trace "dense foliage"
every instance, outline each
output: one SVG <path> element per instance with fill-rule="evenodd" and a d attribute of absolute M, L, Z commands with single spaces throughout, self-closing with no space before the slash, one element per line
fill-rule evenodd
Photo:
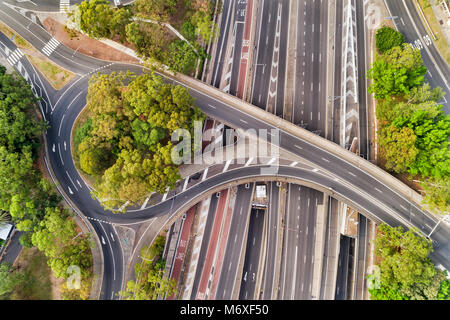
<path fill-rule="evenodd" d="M 79 143 L 77 151 L 80 159 L 80 169 L 87 173 L 99 177 L 95 186 L 95 194 L 107 208 L 122 207 L 126 202 L 130 205 L 142 203 L 151 192 L 165 193 L 166 187 L 173 188 L 179 177 L 178 168 L 171 160 L 172 145 L 169 138 L 178 127 L 192 131 L 194 120 L 203 120 L 204 116 L 194 104 L 193 99 L 184 87 L 171 85 L 163 82 L 162 78 L 153 74 L 145 74 L 137 76 L 131 74 L 113 73 L 109 75 L 100 74 L 91 78 L 87 99 L 87 106 L 91 115 L 90 120 L 81 126 L 74 134 Z M 130 82 L 125 85 L 126 79 Z"/>
<path fill-rule="evenodd" d="M 448 280 L 446 280 L 446 273 L 436 268 L 430 260 L 429 255 L 432 250 L 432 245 L 430 241 L 410 230 L 404 232 L 402 227 L 391 227 L 381 224 L 375 242 L 375 248 L 376 254 L 381 260 L 378 265 L 380 272 L 379 287 L 372 287 L 369 291 L 373 300 L 424 300 L 449 299 L 448 290 Z"/>
<path fill-rule="evenodd" d="M 383 54 L 394 47 L 401 46 L 405 42 L 405 38 L 403 34 L 390 27 L 385 26 L 377 30 L 376 35 L 376 46 L 379 52 Z"/>
<path fill-rule="evenodd" d="M 424 76 L 426 72 L 426 68 L 423 64 L 419 50 L 414 48 L 409 44 L 405 44 L 401 47 L 394 47 L 388 51 L 383 55 L 378 56 L 371 69 L 368 70 L 368 77 L 374 80 L 369 89 L 369 93 L 374 93 L 376 99 L 383 99 L 408 93 L 413 87 L 420 86 L 424 81 Z"/>
<path fill-rule="evenodd" d="M 205 58 L 204 52 L 200 45 L 209 42 L 215 35 L 217 31 L 213 24 L 212 17 L 214 10 L 214 2 L 205 0 L 137 0 L 130 6 L 118 9 L 111 7 L 107 0 L 87 0 L 78 5 L 78 9 L 71 14 L 72 18 L 83 32 L 94 38 L 113 38 L 118 35 L 121 41 L 126 41 L 133 44 L 138 54 L 143 58 L 164 64 L 174 71 L 192 75 L 196 69 L 197 61 Z M 169 23 L 187 39 L 189 43 L 179 39 L 161 23 Z"/>
<path fill-rule="evenodd" d="M 430 208 L 445 214 L 450 210 L 450 190 L 449 186 L 450 174 L 450 116 L 443 113 L 442 106 L 437 103 L 443 98 L 443 92 L 440 87 L 431 89 L 430 85 L 424 82 L 424 75 L 427 69 L 423 64 L 419 50 L 408 44 L 391 48 L 378 56 L 372 67 L 368 72 L 368 77 L 374 80 L 369 90 L 378 99 L 376 113 L 379 124 L 378 131 L 378 142 L 381 156 L 385 161 L 385 168 L 396 173 L 408 173 L 412 179 L 421 181 L 421 186 L 425 190 L 424 201 Z"/>
<path fill-rule="evenodd" d="M 67 240 L 66 236 L 71 235 L 75 232 L 75 225 L 72 220 L 67 220 L 68 225 L 63 229 L 57 231 L 52 223 L 54 218 L 68 218 L 68 214 L 62 212 L 59 208 L 60 197 L 55 193 L 51 184 L 43 177 L 36 164 L 40 145 L 39 137 L 47 126 L 44 122 L 38 120 L 34 112 L 37 101 L 26 81 L 17 75 L 6 74 L 2 73 L 0 77 L 0 159 L 0 182 L 0 211 L 8 212 L 17 229 L 24 232 L 20 239 L 21 244 L 28 247 L 37 246 L 49 258 L 48 263 L 57 277 L 67 278 L 66 267 L 71 263 L 86 262 L 79 265 L 84 272 L 82 280 L 85 286 L 90 283 L 90 265 L 91 253 L 89 244 L 84 237 L 75 242 Z M 49 233 L 58 240 L 54 245 L 58 245 L 58 250 L 48 246 L 41 246 L 39 235 Z M 79 293 L 78 297 L 85 299 L 88 295 Z M 80 241 L 84 242 L 84 246 L 79 246 Z"/>
<path fill-rule="evenodd" d="M 165 241 L 165 237 L 161 236 L 158 236 L 153 244 L 150 248 L 144 246 L 141 250 L 141 254 L 142 262 L 135 265 L 136 281 L 131 280 L 127 283 L 127 287 L 125 291 L 120 292 L 121 297 L 127 300 L 155 300 L 159 297 L 168 297 L 176 293 L 176 286 L 177 284 L 174 279 L 170 279 L 164 276 L 165 262 L 162 257 Z"/>

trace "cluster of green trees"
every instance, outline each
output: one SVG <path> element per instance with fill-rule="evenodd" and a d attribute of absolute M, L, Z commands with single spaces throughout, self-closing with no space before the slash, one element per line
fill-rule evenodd
<path fill-rule="evenodd" d="M 100 199 L 106 208 L 120 207 L 124 204 L 140 204 L 152 192 L 165 193 L 166 187 L 173 188 L 179 177 L 178 168 L 172 161 L 171 154 L 172 150 L 171 135 L 178 128 L 193 130 L 193 121 L 204 119 L 204 115 L 194 104 L 193 99 L 184 87 L 171 85 L 163 82 L 162 78 L 154 74 L 145 74 L 138 76 L 128 73 L 113 73 L 109 75 L 99 74 L 91 78 L 87 98 L 87 106 L 91 117 L 75 133 L 74 139 L 78 147 L 76 151 L 81 170 L 97 178 L 95 185 L 95 196 Z"/>
<path fill-rule="evenodd" d="M 10 298 L 10 294 L 17 288 L 21 286 L 26 280 L 25 274 L 19 270 L 12 268 L 11 264 L 7 263 L 0 263 L 0 300 L 7 300 Z"/>
<path fill-rule="evenodd" d="M 379 272 L 369 276 L 372 284 L 369 290 L 372 300 L 450 300 L 450 294 L 449 289 L 450 281 L 447 277 L 447 273 L 436 268 L 430 260 L 429 255 L 432 251 L 432 245 L 431 241 L 416 234 L 414 230 L 409 230 L 404 232 L 402 227 L 391 227 L 383 223 L 379 228 L 375 241 L 375 251 L 377 256 L 381 259 L 378 265 Z"/>
<path fill-rule="evenodd" d="M 175 280 L 164 277 L 165 262 L 162 257 L 165 241 L 165 236 L 158 236 L 153 244 L 149 249 L 148 246 L 142 248 L 141 251 L 142 262 L 135 265 L 135 273 L 137 282 L 130 280 L 127 284 L 126 290 L 119 293 L 122 298 L 126 300 L 155 300 L 159 297 L 169 297 L 177 292 L 176 288 L 177 284 Z"/>
<path fill-rule="evenodd" d="M 425 191 L 424 201 L 431 208 L 444 213 L 449 211 L 450 205 L 450 144 L 449 140 L 450 132 L 450 116 L 443 113 L 442 106 L 437 103 L 443 96 L 443 90 L 438 87 L 433 89 L 423 80 L 427 69 L 423 64 L 420 51 L 405 43 L 402 35 L 390 28 L 385 27 L 377 31 L 377 47 L 380 52 L 368 73 L 368 77 L 374 80 L 368 91 L 378 99 L 376 112 L 379 123 L 378 134 L 378 141 L 380 148 L 380 154 L 386 162 L 385 166 L 388 170 L 398 173 L 409 173 L 410 177 L 416 177 Z"/>
<path fill-rule="evenodd" d="M 94 38 L 113 38 L 118 35 L 121 41 L 126 41 L 134 45 L 138 54 L 153 61 L 165 64 L 175 71 L 190 74 L 195 70 L 198 58 L 204 59 L 205 55 L 197 40 L 201 39 L 207 42 L 218 32 L 213 27 L 212 17 L 214 9 L 214 2 L 203 0 L 138 0 L 131 6 L 124 7 L 119 9 L 111 7 L 107 0 L 85 0 L 78 6 L 78 10 L 71 14 L 73 18 L 78 24 L 81 30 Z M 169 23 L 180 28 L 180 32 L 189 41 L 191 45 L 176 37 L 161 24 L 142 21 L 142 19 L 148 19 L 158 22 Z M 196 52 L 191 46 L 195 46 Z"/>
<path fill-rule="evenodd" d="M 59 206 L 61 199 L 54 191 L 53 187 L 42 175 L 37 164 L 38 149 L 41 145 L 40 136 L 47 127 L 46 123 L 38 120 L 35 112 L 37 100 L 34 96 L 28 83 L 21 77 L 16 74 L 7 74 L 3 72 L 0 76 L 0 160 L 0 204 L 0 211 L 9 213 L 18 230 L 25 232 L 20 238 L 20 243 L 26 247 L 38 246 L 49 259 L 48 263 L 57 277 L 67 278 L 69 276 L 65 272 L 68 266 L 82 262 L 79 266 L 84 272 L 82 281 L 89 282 L 91 253 L 89 243 L 85 237 L 69 241 L 67 237 L 72 237 L 75 231 L 75 224 L 70 220 L 67 212 L 61 210 Z M 50 234 L 56 242 L 51 245 L 44 246 L 42 243 L 44 234 Z M 61 222 L 67 223 L 63 229 L 58 229 Z M 80 298 L 88 298 L 80 293 Z"/>

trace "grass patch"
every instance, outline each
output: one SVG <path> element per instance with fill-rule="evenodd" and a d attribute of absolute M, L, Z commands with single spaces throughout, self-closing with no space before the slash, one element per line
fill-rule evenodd
<path fill-rule="evenodd" d="M 25 283 L 14 291 L 11 295 L 11 300 L 51 300 L 52 298 L 51 270 L 47 263 L 47 259 L 44 254 L 34 247 L 32 248 L 24 248 L 22 250 L 18 259 L 17 265 L 25 274 Z"/>
<path fill-rule="evenodd" d="M 10 39 L 15 35 L 15 37 L 13 41 L 16 45 L 18 47 L 24 49 L 31 49 L 32 47 L 26 40 L 16 33 L 2 22 L 0 22 L 0 31 L 3 33 Z"/>
<path fill-rule="evenodd" d="M 66 70 L 47 60 L 42 59 L 36 56 L 27 55 L 27 57 L 32 64 L 40 71 L 51 85 L 57 90 L 62 88 L 69 82 L 74 78 L 74 74 Z"/>
<path fill-rule="evenodd" d="M 443 33 L 439 23 L 433 11 L 432 7 L 428 5 L 429 0 L 417 0 L 420 6 L 423 11 L 433 33 L 437 39 L 436 41 L 432 39 L 434 42 L 438 50 L 446 62 L 450 65 L 450 48 Z M 428 27 L 425 26 L 427 31 Z M 419 12 L 419 16 L 421 16 L 420 14 Z"/>
<path fill-rule="evenodd" d="M 74 138 L 77 132 L 83 125 L 88 119 L 92 117 L 92 114 L 88 107 L 85 107 L 81 113 L 80 113 L 75 122 L 72 129 L 71 136 L 72 155 L 74 162 L 75 166 L 84 179 L 91 185 L 89 186 L 94 186 L 97 179 L 102 176 L 93 176 L 86 173 L 80 169 L 80 156 L 78 151 L 79 141 Z"/>

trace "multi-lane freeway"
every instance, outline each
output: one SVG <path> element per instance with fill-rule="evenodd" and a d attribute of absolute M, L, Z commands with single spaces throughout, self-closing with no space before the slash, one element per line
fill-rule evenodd
<path fill-rule="evenodd" d="M 43 97 L 42 112 L 51 127 L 46 133 L 48 164 L 53 169 L 55 182 L 58 181 L 60 190 L 77 209 L 78 213 L 88 218 L 96 234 L 106 240 L 102 247 L 104 266 L 103 282 L 101 299 L 112 299 L 122 286 L 123 268 L 121 249 L 111 223 L 127 224 L 140 222 L 156 216 L 178 213 L 220 188 L 240 179 L 256 179 L 262 177 L 261 169 L 264 164 L 237 167 L 230 170 L 215 170 L 216 174 L 205 174 L 206 179 L 189 183 L 188 188 L 181 189 L 183 181 L 178 189 L 160 197 L 160 201 L 136 211 L 119 216 L 103 209 L 97 200 L 91 198 L 89 189 L 75 168 L 71 154 L 70 140 L 73 123 L 85 104 L 89 78 L 94 72 L 131 71 L 138 73 L 142 72 L 142 66 L 105 62 L 79 54 L 59 43 L 48 55 L 51 60 L 78 75 L 67 87 L 60 91 L 53 90 L 28 62 L 25 57 L 21 57 L 14 64 L 22 73 L 26 72 L 30 81 L 38 94 Z M 198 106 L 208 115 L 236 128 L 278 129 L 280 133 L 280 147 L 299 159 L 308 160 L 309 166 L 290 162 L 280 164 L 277 174 L 265 174 L 265 176 L 280 179 L 289 178 L 299 184 L 307 183 L 322 191 L 349 203 L 354 208 L 380 222 L 408 227 L 415 226 L 426 236 L 438 222 L 437 218 L 422 209 L 411 200 L 403 196 L 386 182 L 357 166 L 348 160 L 331 153 L 315 142 L 297 136 L 286 130 L 284 122 L 273 123 L 242 111 L 229 101 L 221 98 L 223 93 L 211 87 L 203 89 L 193 80 L 188 81 L 165 74 L 161 74 L 165 79 L 188 87 Z M 45 30 L 4 3 L 0 3 L 0 19 L 41 52 L 53 38 Z M 442 222 L 432 233 L 434 248 L 432 259 L 450 270 L 449 229 Z M 254 264 L 259 258 L 258 249 L 249 250 L 244 268 L 253 280 Z M 13 43 L 1 36 L 1 53 L 8 57 L 17 49 Z M 250 213 L 252 219 L 249 225 L 259 229 L 262 214 Z M 245 282 L 243 291 L 248 297 L 255 294 L 251 282 Z M 250 244 L 261 242 L 257 234 L 250 239 Z M 311 255 L 311 249 L 303 248 L 303 252 Z M 284 292 L 292 294 L 295 290 L 285 288 Z M 304 231 L 305 238 L 314 233 Z M 310 285 L 305 281 L 294 284 Z M 308 223 L 302 227 L 312 230 Z M 305 270 L 305 278 L 311 268 Z M 320 143 L 332 144 L 324 140 Z M 295 222 L 290 222 L 295 230 Z M 214 173 L 214 166 L 209 170 Z M 311 199 L 318 199 L 317 195 Z"/>

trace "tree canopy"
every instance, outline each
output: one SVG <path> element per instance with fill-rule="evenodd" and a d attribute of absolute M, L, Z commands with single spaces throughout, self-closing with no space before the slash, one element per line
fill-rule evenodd
<path fill-rule="evenodd" d="M 405 42 L 405 38 L 403 34 L 390 27 L 385 26 L 377 30 L 376 35 L 376 46 L 379 52 L 383 54 L 388 51 L 394 47 L 401 46 Z"/>
<path fill-rule="evenodd" d="M 124 300 L 155 300 L 159 297 L 168 297 L 177 292 L 176 288 L 177 284 L 175 280 L 164 277 L 165 262 L 162 257 L 165 241 L 165 236 L 158 236 L 150 248 L 147 246 L 141 249 L 142 262 L 136 264 L 135 267 L 136 281 L 132 280 L 128 281 L 126 290 L 119 293 Z"/>
<path fill-rule="evenodd" d="M 0 121 L 2 134 L 0 134 L 0 192 L 0 211 L 8 213 L 17 229 L 25 233 L 20 237 L 20 244 L 29 247 L 36 245 L 49 258 L 48 262 L 56 277 L 66 278 L 66 271 L 67 263 L 78 264 L 82 269 L 84 276 L 82 280 L 85 287 L 89 288 L 90 268 L 84 262 L 91 259 L 90 246 L 85 237 L 78 238 L 81 245 L 73 243 L 72 247 L 67 244 L 69 237 L 73 237 L 75 230 L 75 224 L 72 219 L 62 220 L 63 214 L 59 208 L 61 197 L 56 194 L 53 187 L 42 175 L 37 164 L 38 149 L 41 145 L 39 137 L 47 126 L 45 122 L 39 121 L 35 113 L 37 100 L 27 82 L 17 74 L 10 74 L 2 73 L 0 77 Z M 16 274 L 8 270 L 0 275 L 9 278 L 3 281 L 6 294 L 17 282 Z M 83 293 L 66 290 L 73 296 L 84 299 L 88 297 L 89 291 Z"/>
<path fill-rule="evenodd" d="M 394 96 L 406 94 L 414 87 L 422 85 L 424 81 L 424 76 L 426 72 L 426 68 L 423 64 L 422 59 L 420 54 L 420 50 L 414 48 L 409 44 L 404 43 L 402 47 L 394 47 L 388 51 L 383 55 L 378 56 L 372 66 L 368 71 L 367 76 L 374 81 L 369 88 L 369 93 L 374 93 L 376 99 L 385 99 Z"/>
<path fill-rule="evenodd" d="M 371 298 L 380 300 L 397 299 L 428 300 L 437 299 L 441 288 L 441 284 L 446 278 L 446 274 L 435 267 L 428 256 L 432 250 L 432 242 L 416 234 L 413 230 L 403 231 L 403 227 L 392 227 L 382 224 L 376 237 L 375 242 L 375 248 L 376 254 L 381 260 L 378 266 L 380 270 L 380 288 L 370 288 Z"/>
<path fill-rule="evenodd" d="M 88 92 L 87 105 L 91 113 L 91 122 L 86 128 L 83 124 L 74 134 L 79 141 L 78 150 L 81 170 L 98 178 L 95 187 L 95 195 L 107 209 L 121 208 L 125 204 L 141 204 L 151 192 L 165 193 L 167 187 L 173 188 L 179 177 L 178 168 L 171 160 L 172 145 L 169 139 L 174 131 L 180 128 L 192 131 L 194 120 L 203 120 L 204 116 L 194 103 L 186 88 L 165 83 L 162 78 L 154 74 L 145 74 L 137 76 L 131 74 L 113 73 L 109 75 L 97 75 L 91 78 Z"/>

